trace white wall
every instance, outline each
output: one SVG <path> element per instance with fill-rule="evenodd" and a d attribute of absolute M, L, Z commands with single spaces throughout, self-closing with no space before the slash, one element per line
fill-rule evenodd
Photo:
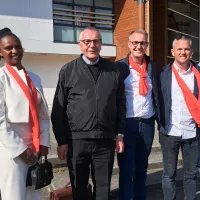
<path fill-rule="evenodd" d="M 59 71 L 64 64 L 76 58 L 72 56 L 54 55 L 34 54 L 25 54 L 23 58 L 23 64 L 26 69 L 35 73 L 40 76 L 44 90 L 45 95 L 48 105 L 51 107 L 53 100 L 54 95 L 56 86 L 57 84 Z"/>
<path fill-rule="evenodd" d="M 80 51 L 77 44 L 54 43 L 53 34 L 53 21 L 52 0 L 0 0 L 0 29 L 7 27 L 11 29 L 21 40 L 26 52 L 37 53 L 43 53 L 64 54 L 79 55 Z M 103 46 L 101 53 L 102 56 L 111 57 L 116 56 L 116 46 Z"/>

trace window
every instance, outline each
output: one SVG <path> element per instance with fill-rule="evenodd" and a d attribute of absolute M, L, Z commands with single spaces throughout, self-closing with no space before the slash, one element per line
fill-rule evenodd
<path fill-rule="evenodd" d="M 97 27 L 100 31 L 102 36 L 102 40 L 103 44 L 113 44 L 113 29 L 114 23 L 113 4 L 113 0 L 53 0 L 53 11 L 54 33 L 54 41 L 59 42 L 71 42 L 75 43 L 78 42 L 80 33 L 84 28 L 88 26 L 92 26 Z"/>
<path fill-rule="evenodd" d="M 190 37 L 192 41 L 193 51 L 194 52 L 192 58 L 194 61 L 199 62 L 200 58 L 199 57 L 199 22 L 200 24 L 199 17 L 199 0 L 169 0 L 168 3 L 168 60 L 172 60 L 171 52 L 172 44 L 174 38 L 177 33 L 188 36 Z"/>

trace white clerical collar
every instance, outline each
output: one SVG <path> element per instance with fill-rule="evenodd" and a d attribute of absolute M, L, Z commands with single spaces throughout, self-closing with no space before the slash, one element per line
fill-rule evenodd
<path fill-rule="evenodd" d="M 91 62 L 85 55 L 82 55 L 82 57 L 86 64 L 90 65 L 94 65 L 98 63 L 99 61 L 99 56 L 95 62 Z"/>

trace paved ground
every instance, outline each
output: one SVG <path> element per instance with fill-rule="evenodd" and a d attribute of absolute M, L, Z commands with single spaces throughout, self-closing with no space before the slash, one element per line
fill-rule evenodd
<path fill-rule="evenodd" d="M 160 182 L 161 184 L 162 169 L 158 169 L 154 170 L 150 170 L 148 171 L 147 184 L 147 200 L 163 200 L 163 196 Z M 49 200 L 49 194 L 51 190 L 59 188 L 64 187 L 67 181 L 69 180 L 67 168 L 55 168 L 54 171 L 54 180 L 53 180 L 51 185 L 43 189 L 43 200 Z M 177 200 L 183 200 L 184 198 L 184 193 L 181 180 L 183 176 L 181 166 L 177 174 Z M 160 155 L 159 154 L 159 157 L 155 156 L 159 153 L 160 149 L 158 138 L 158 134 L 156 131 L 153 145 L 154 147 L 153 151 L 155 151 L 155 154 L 152 154 L 149 161 L 150 163 L 162 159 Z M 118 174 L 116 173 L 112 178 L 111 188 L 112 192 L 112 200 L 118 200 L 117 195 L 118 197 Z M 50 156 L 51 156 L 55 157 L 57 144 L 56 143 L 53 135 L 51 131 L 51 147 Z M 200 200 L 200 179 L 198 182 L 197 188 L 198 186 L 197 193 L 197 200 Z M 155 168 L 155 165 L 151 165 L 154 166 Z"/>
<path fill-rule="evenodd" d="M 147 186 L 147 200 L 163 200 L 163 196 L 160 182 L 161 178 L 162 170 L 159 170 L 155 171 L 149 171 L 148 174 L 147 183 L 151 184 Z M 43 200 L 49 200 L 49 194 L 51 190 L 62 187 L 65 185 L 67 180 L 69 180 L 68 173 L 66 169 L 67 168 L 62 168 L 58 169 L 54 169 L 54 175 L 55 177 L 51 185 L 43 189 Z M 180 169 L 179 168 L 177 178 L 178 176 L 177 183 L 177 200 L 182 200 L 184 199 L 184 195 L 181 178 L 182 178 L 182 169 Z M 112 200 L 118 200 L 118 175 L 114 175 L 112 178 L 111 188 L 112 192 L 111 191 L 112 196 Z M 200 179 L 198 180 L 197 189 L 197 200 L 200 200 Z"/>

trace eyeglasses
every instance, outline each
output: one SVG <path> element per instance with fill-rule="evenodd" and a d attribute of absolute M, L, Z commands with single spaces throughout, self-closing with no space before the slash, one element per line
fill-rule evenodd
<path fill-rule="evenodd" d="M 144 41 L 138 42 L 140 41 L 132 41 L 134 42 L 128 41 L 131 43 L 132 43 L 133 46 L 136 47 L 140 44 L 140 46 L 144 48 L 144 46 L 145 48 L 148 43 L 149 42 Z"/>
<path fill-rule="evenodd" d="M 102 39 L 96 39 L 92 40 L 86 39 L 84 40 L 79 40 L 82 42 L 87 46 L 90 46 L 93 41 L 94 46 L 95 45 L 99 45 L 101 43 Z"/>

